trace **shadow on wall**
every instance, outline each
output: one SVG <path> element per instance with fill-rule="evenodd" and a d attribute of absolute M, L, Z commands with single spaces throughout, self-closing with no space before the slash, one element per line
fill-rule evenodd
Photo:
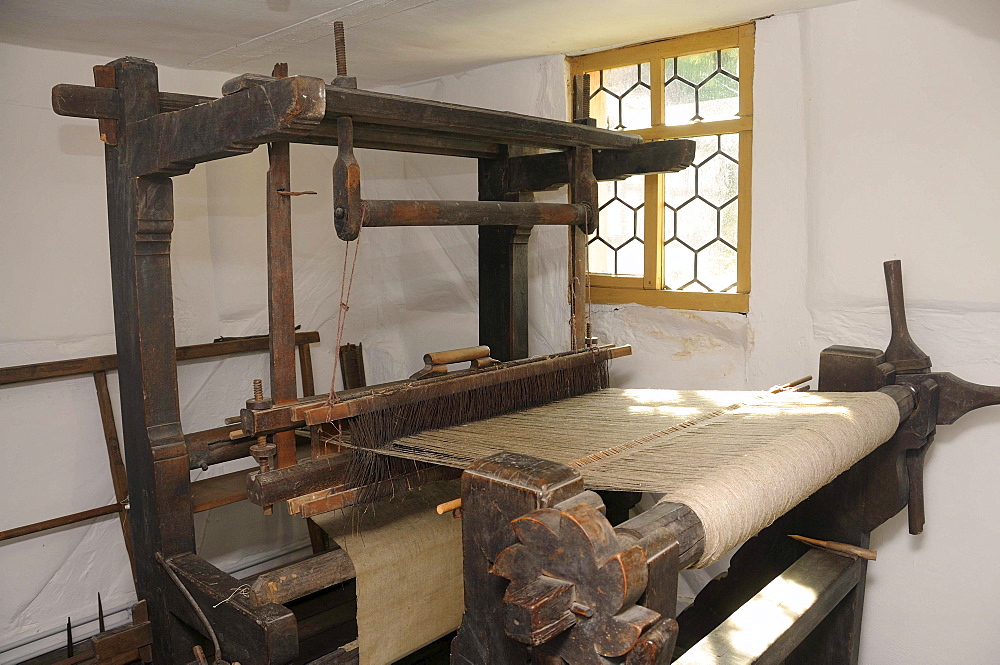
<path fill-rule="evenodd" d="M 1000 41 L 1000 3 L 995 0 L 950 0 L 946 2 L 939 0 L 895 0 L 928 13 L 935 14 L 955 25 L 966 29 L 977 35 L 996 41 Z"/>

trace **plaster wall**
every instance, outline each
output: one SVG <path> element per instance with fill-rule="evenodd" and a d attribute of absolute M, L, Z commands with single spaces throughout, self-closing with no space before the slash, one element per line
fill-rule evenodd
<path fill-rule="evenodd" d="M 994 333 L 1000 320 L 1000 268 L 994 258 L 998 234 L 993 220 L 1000 205 L 997 129 L 990 124 L 1000 99 L 992 64 L 1000 54 L 1000 6 L 991 0 L 938 3 L 927 0 L 862 0 L 770 18 L 757 22 L 754 135 L 752 291 L 749 316 L 682 312 L 630 305 L 595 307 L 595 327 L 602 338 L 635 344 L 639 360 L 618 363 L 617 380 L 631 386 L 762 388 L 817 371 L 819 350 L 835 343 L 885 348 L 888 326 L 881 261 L 902 258 L 911 332 L 938 367 L 974 381 L 1000 383 L 1000 346 Z M 990 516 L 1000 501 L 1000 488 L 995 480 L 1000 454 L 993 442 L 1000 433 L 997 411 L 986 409 L 968 415 L 955 425 L 941 428 L 928 456 L 926 473 L 927 523 L 923 536 L 908 536 L 905 511 L 881 527 L 872 536 L 880 558 L 870 566 L 860 662 L 870 665 L 973 663 L 997 663 L 1000 643 L 994 620 L 1000 613 L 998 572 L 988 563 L 1000 541 L 1000 529 Z"/>

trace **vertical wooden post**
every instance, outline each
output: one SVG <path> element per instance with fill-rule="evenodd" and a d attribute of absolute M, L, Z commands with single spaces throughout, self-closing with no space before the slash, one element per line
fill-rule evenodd
<path fill-rule="evenodd" d="M 268 144 L 270 166 L 267 176 L 267 237 L 271 398 L 276 406 L 294 402 L 297 396 L 295 357 L 294 292 L 293 283 L 291 209 L 290 184 L 290 147 L 288 142 L 273 142 Z M 274 433 L 273 441 L 277 448 L 276 462 L 279 469 L 296 464 L 294 431 Z M 274 68 L 273 75 L 280 77 L 287 76 L 287 63 L 279 63 Z"/>
<path fill-rule="evenodd" d="M 580 226 L 571 226 L 568 231 L 569 253 L 569 281 L 571 349 L 581 349 L 586 345 L 587 329 L 587 267 L 588 231 Z M 577 147 L 570 153 L 571 201 L 575 203 L 590 203 L 594 214 L 597 215 L 597 181 L 593 174 L 593 153 L 591 148 Z M 578 74 L 573 79 L 573 121 L 581 124 L 595 124 L 590 117 L 589 81 L 587 74 Z"/>
<path fill-rule="evenodd" d="M 528 357 L 528 270 L 527 247 L 532 227 L 484 226 L 479 228 L 479 343 L 490 347 L 492 357 L 504 361 Z M 508 194 L 506 190 L 506 155 L 493 159 L 480 159 L 479 164 L 479 200 L 514 201 L 533 201 L 531 193 Z"/>
<path fill-rule="evenodd" d="M 156 65 L 143 59 L 125 58 L 94 70 L 99 85 L 107 85 L 112 77 L 119 94 L 117 145 L 106 145 L 106 162 L 112 279 L 123 426 L 139 598 L 147 601 L 154 626 L 154 661 L 160 663 L 188 662 L 193 643 L 188 633 L 168 610 L 166 589 L 172 584 L 154 558 L 158 551 L 165 557 L 195 550 L 187 451 L 180 423 L 177 383 L 170 260 L 170 245 L 173 222 L 172 182 L 166 177 L 134 177 L 131 167 L 133 156 L 127 146 L 136 122 L 158 113 L 158 81 Z"/>

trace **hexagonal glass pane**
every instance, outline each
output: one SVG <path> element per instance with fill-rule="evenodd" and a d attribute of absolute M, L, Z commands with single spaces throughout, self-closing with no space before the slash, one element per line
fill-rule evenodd
<path fill-rule="evenodd" d="M 719 136 L 719 144 L 720 150 L 738 162 L 739 150 L 739 134 L 727 134 Z"/>
<path fill-rule="evenodd" d="M 695 138 L 696 148 L 695 160 L 694 161 L 695 166 L 699 166 L 707 161 L 715 154 L 719 151 L 719 135 L 710 135 Z"/>
<path fill-rule="evenodd" d="M 664 285 L 671 289 L 679 289 L 689 282 L 694 279 L 694 253 L 682 244 L 676 241 L 672 241 L 665 244 L 664 249 Z"/>
<path fill-rule="evenodd" d="M 641 241 L 634 239 L 625 245 L 617 251 L 616 275 L 637 275 L 641 276 L 643 274 L 644 252 L 644 246 Z"/>
<path fill-rule="evenodd" d="M 736 200 L 723 208 L 720 213 L 720 237 L 734 247 L 738 247 L 738 200 Z"/>
<path fill-rule="evenodd" d="M 737 116 L 739 112 L 739 82 L 727 74 L 716 73 L 698 88 L 698 112 L 701 117 L 707 120 L 713 120 L 731 118 Z"/>
<path fill-rule="evenodd" d="M 737 278 L 737 254 L 735 250 L 721 242 L 715 242 L 708 247 L 698 252 L 697 265 L 697 272 L 698 280 L 713 291 L 723 291 L 735 283 Z"/>
<path fill-rule="evenodd" d="M 590 272 L 604 274 L 614 274 L 615 260 L 615 252 L 602 241 L 598 239 L 590 242 L 588 246 L 588 267 Z"/>
<path fill-rule="evenodd" d="M 732 160 L 720 152 L 708 160 L 697 168 L 698 176 L 697 188 L 698 195 L 716 207 L 721 207 L 737 196 L 738 190 L 738 165 Z"/>
<path fill-rule="evenodd" d="M 650 91 L 648 84 L 638 84 L 624 95 L 621 102 L 621 123 L 623 129 L 632 129 L 651 126 Z"/>
<path fill-rule="evenodd" d="M 663 175 L 664 190 L 664 202 L 669 209 L 675 210 L 695 196 L 695 177 L 696 169 L 692 166 L 681 171 L 673 173 L 668 173 Z"/>
<path fill-rule="evenodd" d="M 724 49 L 720 52 L 721 64 L 721 69 L 726 72 L 736 77 L 739 76 L 739 48 L 730 48 L 728 49 Z"/>
<path fill-rule="evenodd" d="M 616 196 L 616 181 L 598 181 L 598 205 L 602 206 L 607 203 Z"/>
<path fill-rule="evenodd" d="M 624 180 L 615 182 L 616 197 L 634 209 L 642 206 L 644 202 L 645 192 L 645 176 L 641 175 L 637 176 L 632 176 Z"/>
<path fill-rule="evenodd" d="M 600 87 L 617 97 L 621 97 L 630 89 L 639 82 L 640 69 L 638 65 L 631 65 L 623 67 L 608 69 L 601 71 L 599 79 L 600 83 Z"/>
<path fill-rule="evenodd" d="M 598 90 L 592 94 L 590 108 L 591 116 L 597 120 L 597 126 L 606 129 L 621 129 L 620 114 L 620 100 L 607 92 L 603 90 Z"/>
<path fill-rule="evenodd" d="M 718 51 L 710 51 L 712 52 L 700 53 L 678 57 L 676 67 L 677 75 L 689 82 L 693 84 L 699 84 L 707 78 L 718 69 Z"/>
<path fill-rule="evenodd" d="M 695 90 L 691 85 L 678 79 L 674 79 L 665 85 L 665 125 L 672 125 L 687 124 L 694 121 L 696 115 Z"/>
<path fill-rule="evenodd" d="M 614 248 L 620 247 L 635 235 L 636 219 L 635 211 L 616 199 L 600 209 L 599 216 L 598 235 Z"/>
<path fill-rule="evenodd" d="M 718 237 L 718 215 L 717 210 L 700 199 L 696 199 L 681 207 L 676 214 L 676 233 L 678 238 L 692 248 L 697 250 Z"/>

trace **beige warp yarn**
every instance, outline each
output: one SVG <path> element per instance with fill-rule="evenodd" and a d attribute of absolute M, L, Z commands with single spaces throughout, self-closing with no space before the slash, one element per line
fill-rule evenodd
<path fill-rule="evenodd" d="M 420 489 L 400 494 L 389 501 L 322 514 L 313 518 L 349 555 L 356 571 L 357 596 L 358 650 L 360 665 L 387 665 L 457 629 L 461 622 L 463 607 L 461 520 L 438 516 L 433 507 L 460 494 L 458 480 L 429 484 Z"/>
<path fill-rule="evenodd" d="M 549 459 L 578 467 L 589 488 L 663 493 L 663 500 L 686 504 L 700 517 L 706 532 L 705 552 L 697 566 L 706 566 L 754 535 L 893 436 L 899 421 L 898 407 L 892 398 L 882 393 L 742 392 L 605 389 L 532 409 L 444 429 L 432 430 L 397 440 L 383 453 L 462 468 L 475 460 L 505 450 Z"/>

